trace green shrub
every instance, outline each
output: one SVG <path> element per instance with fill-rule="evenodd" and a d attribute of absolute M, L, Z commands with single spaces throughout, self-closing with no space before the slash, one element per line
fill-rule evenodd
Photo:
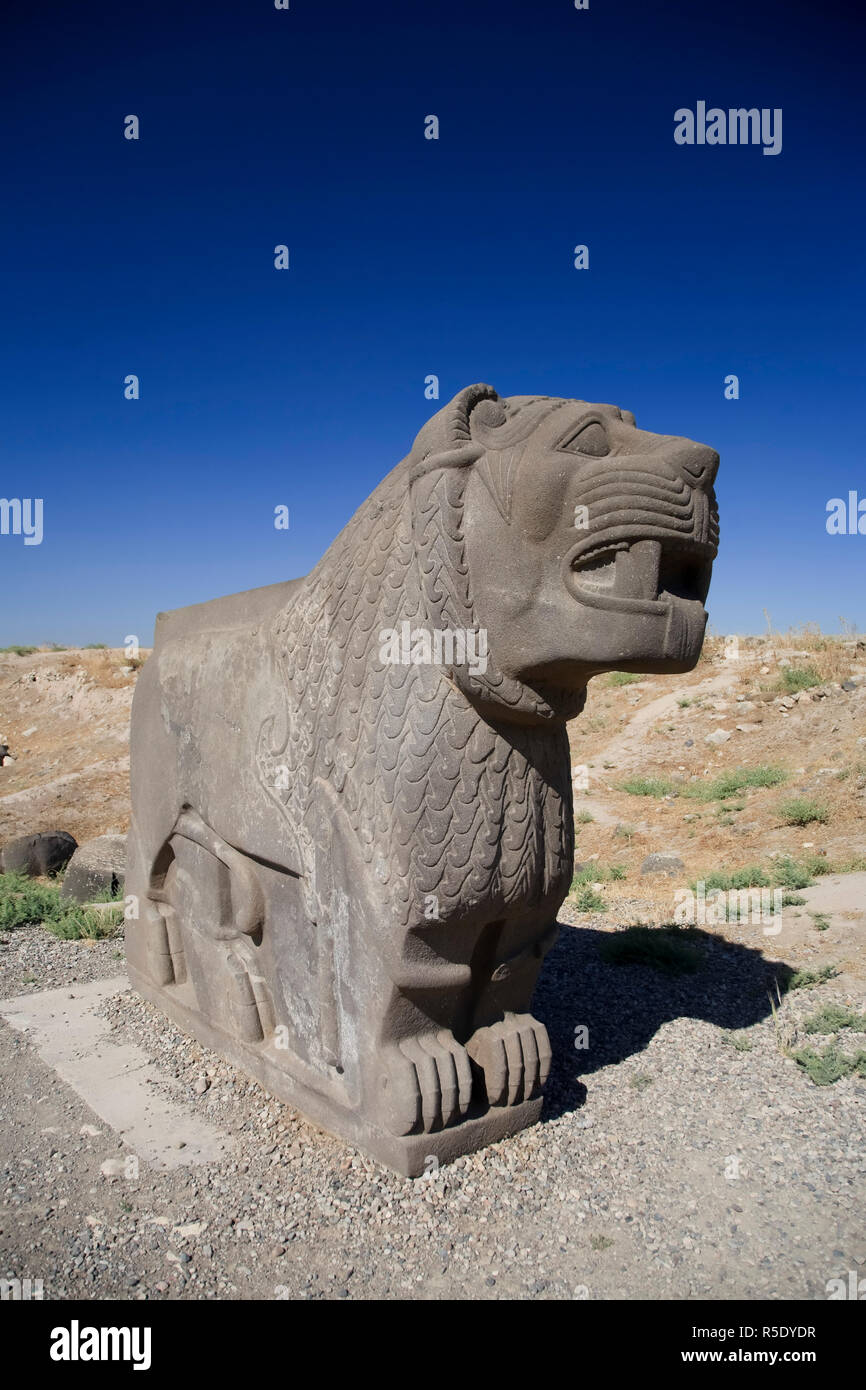
<path fill-rule="evenodd" d="M 778 688 L 789 694 L 791 694 L 820 685 L 821 679 L 813 667 L 806 667 L 796 668 L 792 667 L 784 669 L 780 677 Z"/>
<path fill-rule="evenodd" d="M 20 874 L 0 874 L 0 930 L 9 930 L 20 926 L 40 924 L 57 937 L 63 939 L 96 939 L 113 936 L 123 920 L 123 903 L 110 910 L 95 910 L 91 907 L 60 902 L 58 882 L 44 883 Z M 117 901 L 105 895 L 104 901 Z"/>
<path fill-rule="evenodd" d="M 857 1032 L 866 1032 L 866 1015 L 860 1014 L 845 1006 L 833 1003 L 823 1005 L 817 1012 L 805 1020 L 804 1027 L 807 1033 L 829 1034 L 838 1032 L 844 1029 L 850 1029 Z"/>
<path fill-rule="evenodd" d="M 819 803 L 805 797 L 789 799 L 778 806 L 778 814 L 787 825 L 804 826 L 814 822 L 826 823 L 829 819 L 829 811 Z"/>
<path fill-rule="evenodd" d="M 692 783 L 683 788 L 684 794 L 702 800 L 725 800 L 748 788 L 764 788 L 778 785 L 786 781 L 789 775 L 786 770 L 772 765 L 760 765 L 754 768 L 738 768 L 725 771 L 708 783 Z"/>
<path fill-rule="evenodd" d="M 604 910 L 606 906 L 605 901 L 597 891 L 587 884 L 580 887 L 577 893 L 575 903 L 576 909 L 581 912 L 599 912 Z"/>
<path fill-rule="evenodd" d="M 802 1048 L 792 1054 L 793 1058 L 806 1073 L 816 1086 L 830 1085 L 845 1077 L 856 1073 L 861 1076 L 866 1076 L 866 1051 L 859 1051 L 853 1055 L 846 1055 L 832 1042 L 821 1054 L 810 1048 Z"/>
<path fill-rule="evenodd" d="M 759 866 L 750 866 L 741 869 L 730 871 L 714 871 L 706 875 L 703 880 L 707 892 L 717 890 L 728 891 L 745 889 L 753 887 L 772 887 L 770 877 L 765 869 Z M 692 892 L 697 890 L 697 881 L 691 883 Z"/>
<path fill-rule="evenodd" d="M 45 884 L 18 873 L 0 874 L 0 929 L 8 930 L 19 926 L 42 922 L 59 913 L 59 888 L 54 884 Z"/>
<path fill-rule="evenodd" d="M 57 918 L 46 920 L 44 924 L 47 930 L 60 939 L 87 939 L 94 940 L 113 937 L 123 921 L 123 907 L 119 906 L 108 911 L 102 911 L 76 904 L 66 909 Z"/>
<path fill-rule="evenodd" d="M 804 969 L 794 972 L 784 984 L 784 990 L 789 991 L 805 988 L 811 988 L 823 984 L 836 977 L 839 972 L 835 965 L 825 965 L 814 970 Z"/>
<path fill-rule="evenodd" d="M 641 681 L 644 677 L 640 674 L 621 671 L 612 671 L 608 673 L 605 684 L 610 687 L 621 687 Z"/>
<path fill-rule="evenodd" d="M 632 777 L 620 784 L 620 790 L 636 796 L 648 796 L 661 798 L 674 792 L 674 784 L 666 779 L 657 777 Z"/>

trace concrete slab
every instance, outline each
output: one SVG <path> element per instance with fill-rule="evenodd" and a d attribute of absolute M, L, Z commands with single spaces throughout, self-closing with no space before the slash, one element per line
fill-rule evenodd
<path fill-rule="evenodd" d="M 138 1046 L 113 1042 L 110 1027 L 96 1012 L 103 1000 L 130 987 L 126 974 L 110 978 L 0 1001 L 0 1015 L 12 1027 L 29 1037 L 42 1059 L 70 1086 L 101 1119 L 123 1138 L 125 1146 L 142 1161 L 162 1170 L 222 1160 L 232 1147 L 232 1139 L 213 1124 L 195 1115 L 189 1108 L 168 1098 L 154 1083 L 168 1079 Z"/>
<path fill-rule="evenodd" d="M 809 910 L 842 917 L 848 921 L 866 920 L 866 871 L 846 874 L 833 874 L 822 877 L 810 888 L 801 891 Z"/>

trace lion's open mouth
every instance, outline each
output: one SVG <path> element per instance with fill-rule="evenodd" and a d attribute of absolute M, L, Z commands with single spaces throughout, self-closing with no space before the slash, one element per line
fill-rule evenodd
<path fill-rule="evenodd" d="M 712 563 L 712 548 L 704 544 L 684 541 L 681 537 L 607 541 L 589 549 L 584 542 L 566 560 L 568 585 L 575 597 L 591 606 L 606 608 L 616 611 L 657 612 L 676 600 L 704 603 L 709 587 Z"/>

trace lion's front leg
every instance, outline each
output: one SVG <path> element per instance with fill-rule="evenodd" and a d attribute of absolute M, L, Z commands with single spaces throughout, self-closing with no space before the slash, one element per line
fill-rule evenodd
<path fill-rule="evenodd" d="M 495 1107 L 514 1106 L 541 1094 L 550 1070 L 552 1053 L 546 1027 L 528 1011 L 540 967 L 558 932 L 557 923 L 549 924 L 545 916 L 532 915 L 492 924 L 476 956 L 471 1031 L 466 1044 L 476 1081 L 488 1104 Z"/>
<path fill-rule="evenodd" d="M 391 1133 L 402 1135 L 433 1132 L 458 1123 L 467 1116 L 473 1101 L 473 1069 L 464 1043 L 472 1007 L 473 976 L 472 965 L 473 944 L 481 930 L 426 921 L 398 932 L 385 963 L 391 993 L 380 1024 L 378 1093 L 381 1122 Z"/>

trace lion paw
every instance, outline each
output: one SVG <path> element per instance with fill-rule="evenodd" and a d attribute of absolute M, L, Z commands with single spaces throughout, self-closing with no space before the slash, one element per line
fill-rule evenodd
<path fill-rule="evenodd" d="M 528 1014 L 507 1013 L 502 1021 L 476 1031 L 466 1045 L 471 1060 L 482 1073 L 489 1103 L 496 1106 L 513 1105 L 528 1099 L 545 1085 L 550 1067 L 551 1049 L 546 1027 Z"/>
<path fill-rule="evenodd" d="M 444 1128 L 462 1118 L 468 1109 L 472 1088 L 471 1066 L 466 1051 L 446 1029 L 402 1040 L 390 1049 L 383 1084 L 386 1123 L 391 1132 L 402 1135 L 420 1129 L 427 1132 Z"/>

